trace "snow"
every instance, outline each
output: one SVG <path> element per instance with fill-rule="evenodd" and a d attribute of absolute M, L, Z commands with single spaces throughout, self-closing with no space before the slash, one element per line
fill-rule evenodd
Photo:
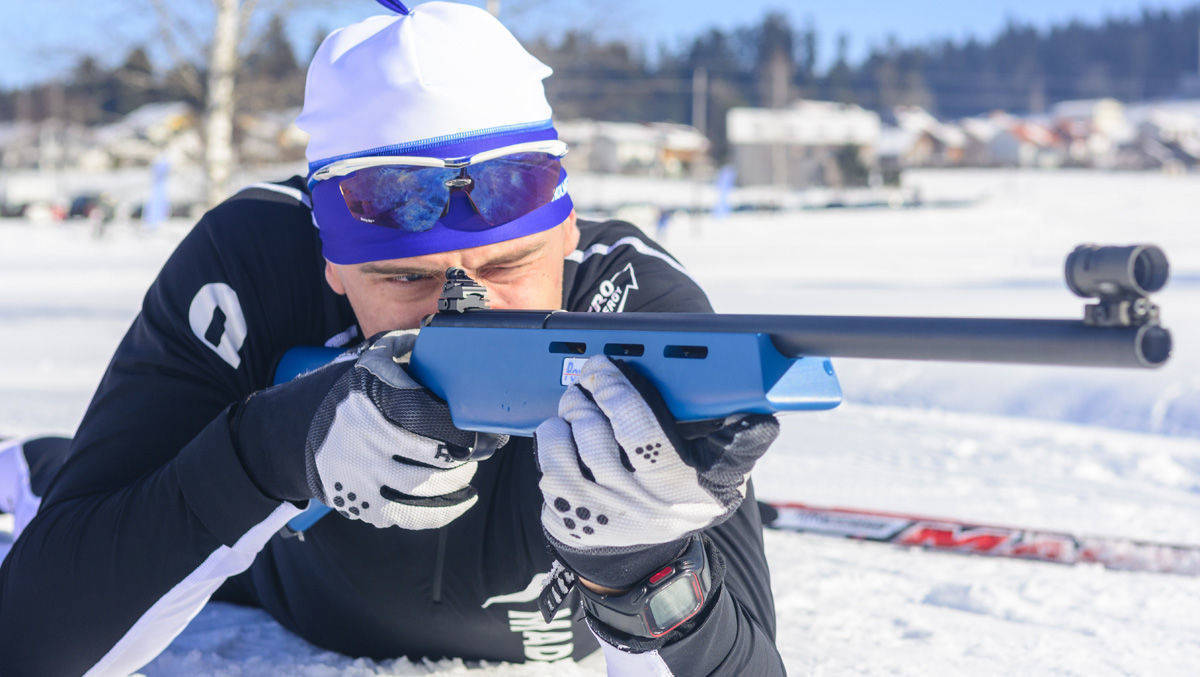
<path fill-rule="evenodd" d="M 1084 305 L 1061 285 L 1062 258 L 1077 242 L 1157 242 L 1173 260 L 1173 279 L 1159 299 L 1177 344 L 1173 360 L 1160 370 L 1074 369 L 836 360 L 847 403 L 834 411 L 785 417 L 782 437 L 754 473 L 759 496 L 1078 532 L 1200 543 L 1200 240 L 1194 221 L 1200 177 L 1084 172 L 950 171 L 910 173 L 905 181 L 927 200 L 983 198 L 959 209 L 839 210 L 734 215 L 722 221 L 677 215 L 664 238 L 724 312 L 919 314 L 951 316 L 1077 317 Z M 1200 579 L 935 553 L 771 531 L 765 535 L 777 605 L 780 651 L 793 674 L 1059 673 L 1076 674 L 1191 674 L 1200 655 Z M 116 228 L 100 241 L 83 225 L 45 226 L 0 220 L 0 433 L 71 432 L 152 277 L 188 225 L 178 222 L 147 236 Z M 459 662 L 370 661 L 324 652 L 286 632 L 260 611 L 216 604 L 205 609 L 167 651 L 143 670 L 146 675 L 456 675 L 480 672 Z M 488 675 L 597 675 L 603 666 L 598 655 L 579 666 L 488 665 Z M 684 199 L 698 188 L 676 183 Z"/>

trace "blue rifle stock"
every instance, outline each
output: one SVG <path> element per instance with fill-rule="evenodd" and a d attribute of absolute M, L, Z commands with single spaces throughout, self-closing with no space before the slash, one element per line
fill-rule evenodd
<path fill-rule="evenodd" d="M 541 422 L 556 415 L 559 399 L 589 356 L 602 353 L 635 365 L 660 391 L 669 409 L 678 421 L 701 421 L 741 413 L 773 413 L 796 410 L 833 409 L 841 402 L 841 390 L 830 360 L 824 357 L 788 357 L 778 351 L 769 335 L 760 332 L 631 330 L 615 328 L 546 329 L 546 321 L 575 313 L 480 310 L 476 326 L 437 322 L 436 315 L 420 330 L 408 368 L 414 378 L 448 403 L 453 421 L 460 429 L 530 437 Z M 286 353 L 276 370 L 275 381 L 280 383 L 325 364 L 344 351 L 330 348 L 297 348 Z M 292 532 L 303 532 L 331 509 L 315 503 L 287 524 Z"/>
<path fill-rule="evenodd" d="M 1067 285 L 1080 296 L 1099 296 L 1100 303 L 1086 307 L 1084 320 L 1058 320 L 707 314 L 681 313 L 595 313 L 486 309 L 485 290 L 458 269 L 450 269 L 437 313 L 426 318 L 413 349 L 409 371 L 416 380 L 447 402 L 455 425 L 464 430 L 531 437 L 539 423 L 556 415 L 558 401 L 588 357 L 601 354 L 628 362 L 658 389 L 674 417 L 681 423 L 717 419 L 736 413 L 774 413 L 835 408 L 841 401 L 841 389 L 829 357 L 841 357 L 1151 368 L 1165 364 L 1173 347 L 1169 331 L 1158 324 L 1158 310 L 1147 297 L 1166 283 L 1166 257 L 1156 246 L 1078 247 L 1067 260 Z M 276 384 L 329 362 L 343 351 L 332 348 L 296 348 L 285 354 L 275 372 Z M 289 522 L 289 530 L 300 533 L 331 510 L 313 501 L 309 509 Z"/>

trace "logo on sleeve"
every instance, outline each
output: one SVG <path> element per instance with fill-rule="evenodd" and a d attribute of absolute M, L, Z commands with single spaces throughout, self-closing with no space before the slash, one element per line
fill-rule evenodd
<path fill-rule="evenodd" d="M 631 292 L 639 288 L 632 263 L 627 263 L 625 267 L 609 279 L 601 282 L 588 308 L 588 312 L 623 312 Z"/>
<path fill-rule="evenodd" d="M 481 608 L 487 608 L 493 604 L 508 603 L 523 603 L 536 600 L 550 576 L 549 572 L 535 574 L 531 579 L 525 589 L 511 593 L 490 597 L 481 605 Z"/>
<path fill-rule="evenodd" d="M 512 632 L 521 634 L 526 661 L 531 662 L 555 662 L 572 658 L 574 647 L 573 625 L 570 608 L 562 608 L 548 622 L 544 620 L 540 611 L 508 610 L 509 627 Z"/>
<path fill-rule="evenodd" d="M 548 619 L 543 618 L 543 612 L 536 610 L 528 611 L 516 609 L 506 610 L 510 631 L 521 636 L 526 661 L 535 662 L 554 662 L 571 658 L 574 650 L 574 634 L 570 608 L 562 608 Z M 536 573 L 524 590 L 488 598 L 481 606 L 485 609 L 494 604 L 524 605 L 537 600 L 551 573 Z"/>
<path fill-rule="evenodd" d="M 247 336 L 247 327 L 237 294 L 229 285 L 220 282 L 203 285 L 190 303 L 189 314 L 189 322 L 192 330 L 199 340 L 211 349 L 234 369 L 239 367 L 241 360 L 238 352 L 244 343 Z"/>

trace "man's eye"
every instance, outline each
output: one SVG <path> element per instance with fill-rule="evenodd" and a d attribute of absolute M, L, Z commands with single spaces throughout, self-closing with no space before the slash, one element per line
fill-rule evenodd
<path fill-rule="evenodd" d="M 482 277 L 491 279 L 507 277 L 520 272 L 527 266 L 523 265 L 512 265 L 514 266 L 492 267 L 483 271 Z"/>
<path fill-rule="evenodd" d="M 432 275 L 427 274 L 411 273 L 413 274 L 394 275 L 386 278 L 388 282 L 400 284 L 410 284 L 432 279 Z"/>

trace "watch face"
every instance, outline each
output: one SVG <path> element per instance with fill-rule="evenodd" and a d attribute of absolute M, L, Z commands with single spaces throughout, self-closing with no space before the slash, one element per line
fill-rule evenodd
<path fill-rule="evenodd" d="M 655 627 L 651 628 L 652 632 L 659 634 L 673 628 L 692 616 L 701 605 L 702 599 L 697 589 L 694 575 L 680 577 L 664 586 L 651 597 L 648 606 Z"/>

